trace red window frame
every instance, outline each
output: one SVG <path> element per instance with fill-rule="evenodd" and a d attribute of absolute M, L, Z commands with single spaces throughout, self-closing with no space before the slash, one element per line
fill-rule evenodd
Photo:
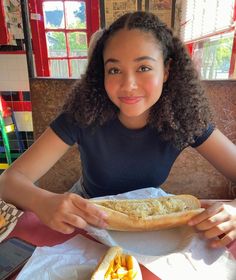
<path fill-rule="evenodd" d="M 6 25 L 5 19 L 5 15 L 3 3 L 3 0 L 0 0 L 0 35 L 1 33 L 0 40 L 0 44 L 3 45 L 4 45 L 8 44 L 9 40 L 9 35 Z"/>
<path fill-rule="evenodd" d="M 236 65 L 236 0 L 235 0 L 234 11 L 234 15 L 233 17 L 235 30 L 234 35 L 234 39 L 233 43 L 231 59 L 230 64 L 229 73 L 229 77 L 233 77 L 231 76 L 235 73 L 234 72 Z"/>
<path fill-rule="evenodd" d="M 53 60 L 53 58 L 49 58 L 48 55 L 46 39 L 46 32 L 51 30 L 45 28 L 44 24 L 43 7 L 43 2 L 50 1 L 50 2 L 53 0 L 29 0 L 30 21 L 31 27 L 32 37 L 32 41 L 35 59 L 36 75 L 43 77 L 50 77 L 49 60 Z M 89 42 L 91 36 L 99 27 L 99 0 L 79 0 L 86 3 L 86 24 L 87 42 Z M 78 29 L 56 29 L 56 31 L 62 31 L 66 33 L 70 32 L 81 31 L 85 31 Z M 70 62 L 69 64 L 70 57 L 62 57 L 61 59 L 68 59 L 69 71 L 69 76 L 71 76 Z M 67 52 L 68 54 L 68 42 L 66 42 Z M 68 0 L 58 0 L 63 2 Z M 81 58 L 88 58 L 86 57 L 78 57 Z M 58 61 L 60 58 L 58 56 Z M 73 57 L 74 59 L 77 57 Z"/>

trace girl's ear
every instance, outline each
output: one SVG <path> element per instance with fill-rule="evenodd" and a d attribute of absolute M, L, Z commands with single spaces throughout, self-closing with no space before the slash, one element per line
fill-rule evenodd
<path fill-rule="evenodd" d="M 169 60 L 166 65 L 164 71 L 164 77 L 163 82 L 165 83 L 168 79 L 169 75 L 169 71 L 172 60 L 173 59 L 169 59 Z"/>

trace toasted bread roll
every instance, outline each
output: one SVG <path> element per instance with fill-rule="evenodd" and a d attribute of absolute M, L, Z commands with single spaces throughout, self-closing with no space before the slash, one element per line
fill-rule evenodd
<path fill-rule="evenodd" d="M 91 278 L 91 280 L 109 280 L 113 279 L 120 280 L 120 279 L 125 280 L 142 280 L 142 276 L 141 271 L 139 265 L 137 261 L 133 256 L 122 254 L 122 248 L 117 246 L 113 247 L 111 247 L 103 257 L 98 265 L 95 270 Z"/>
<path fill-rule="evenodd" d="M 6 222 L 4 217 L 0 214 L 0 229 L 4 226 Z"/>
<path fill-rule="evenodd" d="M 146 231 L 157 230 L 165 228 L 171 228 L 185 224 L 194 216 L 202 212 L 204 209 L 200 208 L 200 201 L 195 197 L 191 195 L 178 195 L 174 196 L 169 196 L 156 198 L 144 199 L 113 200 L 100 200 L 92 199 L 91 202 L 108 214 L 107 222 L 108 226 L 106 229 L 122 231 Z"/>

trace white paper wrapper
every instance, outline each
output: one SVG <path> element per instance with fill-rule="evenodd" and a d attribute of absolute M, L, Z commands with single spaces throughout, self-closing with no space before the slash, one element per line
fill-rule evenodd
<path fill-rule="evenodd" d="M 68 241 L 62 244 L 51 247 L 39 247 L 35 250 L 33 254 L 25 266 L 16 279 L 19 280 L 54 280 L 87 280 L 91 278 L 92 273 L 96 266 L 99 260 L 105 253 L 108 249 L 108 247 L 102 244 L 93 241 L 81 235 L 79 235 L 74 237 Z"/>
<path fill-rule="evenodd" d="M 228 251 L 224 249 L 209 249 L 205 240 L 200 238 L 198 234 L 193 232 L 190 227 L 185 226 L 173 229 L 149 232 L 121 232 L 102 230 L 91 227 L 87 228 L 88 232 L 94 237 L 105 244 L 109 246 L 119 245 L 123 247 L 124 251 L 135 256 L 139 262 L 145 266 L 156 275 L 162 279 L 171 280 L 175 279 L 188 280 L 210 279 L 219 280 L 236 280 L 236 262 Z M 89 276 L 94 269 L 98 261 L 107 249 L 107 247 L 90 240 L 82 236 L 77 236 L 63 244 L 49 248 L 47 247 L 37 248 L 27 265 L 17 279 L 24 280 L 32 279 L 32 274 L 40 278 L 33 279 L 48 279 L 55 280 L 64 279 L 77 280 L 90 279 Z M 135 191 L 115 196 L 116 199 L 131 198 L 141 198 L 156 197 L 166 195 L 161 189 L 149 188 Z"/>

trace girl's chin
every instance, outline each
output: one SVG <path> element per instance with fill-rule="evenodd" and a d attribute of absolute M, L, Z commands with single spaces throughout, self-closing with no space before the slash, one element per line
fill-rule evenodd
<path fill-rule="evenodd" d="M 124 116 L 122 117 L 133 118 L 147 118 L 148 114 L 149 114 L 149 110 L 147 111 L 120 111 L 120 115 L 121 117 Z"/>
<path fill-rule="evenodd" d="M 145 126 L 147 122 L 148 114 L 148 112 L 130 113 L 132 112 L 127 113 L 123 112 L 120 112 L 119 117 L 120 121 L 124 123 L 129 123 L 138 124 L 140 126 Z"/>
<path fill-rule="evenodd" d="M 122 118 L 126 118 L 133 119 L 140 118 L 144 117 L 144 118 L 146 117 L 141 114 L 122 114 L 124 113 L 120 114 L 121 119 Z"/>

